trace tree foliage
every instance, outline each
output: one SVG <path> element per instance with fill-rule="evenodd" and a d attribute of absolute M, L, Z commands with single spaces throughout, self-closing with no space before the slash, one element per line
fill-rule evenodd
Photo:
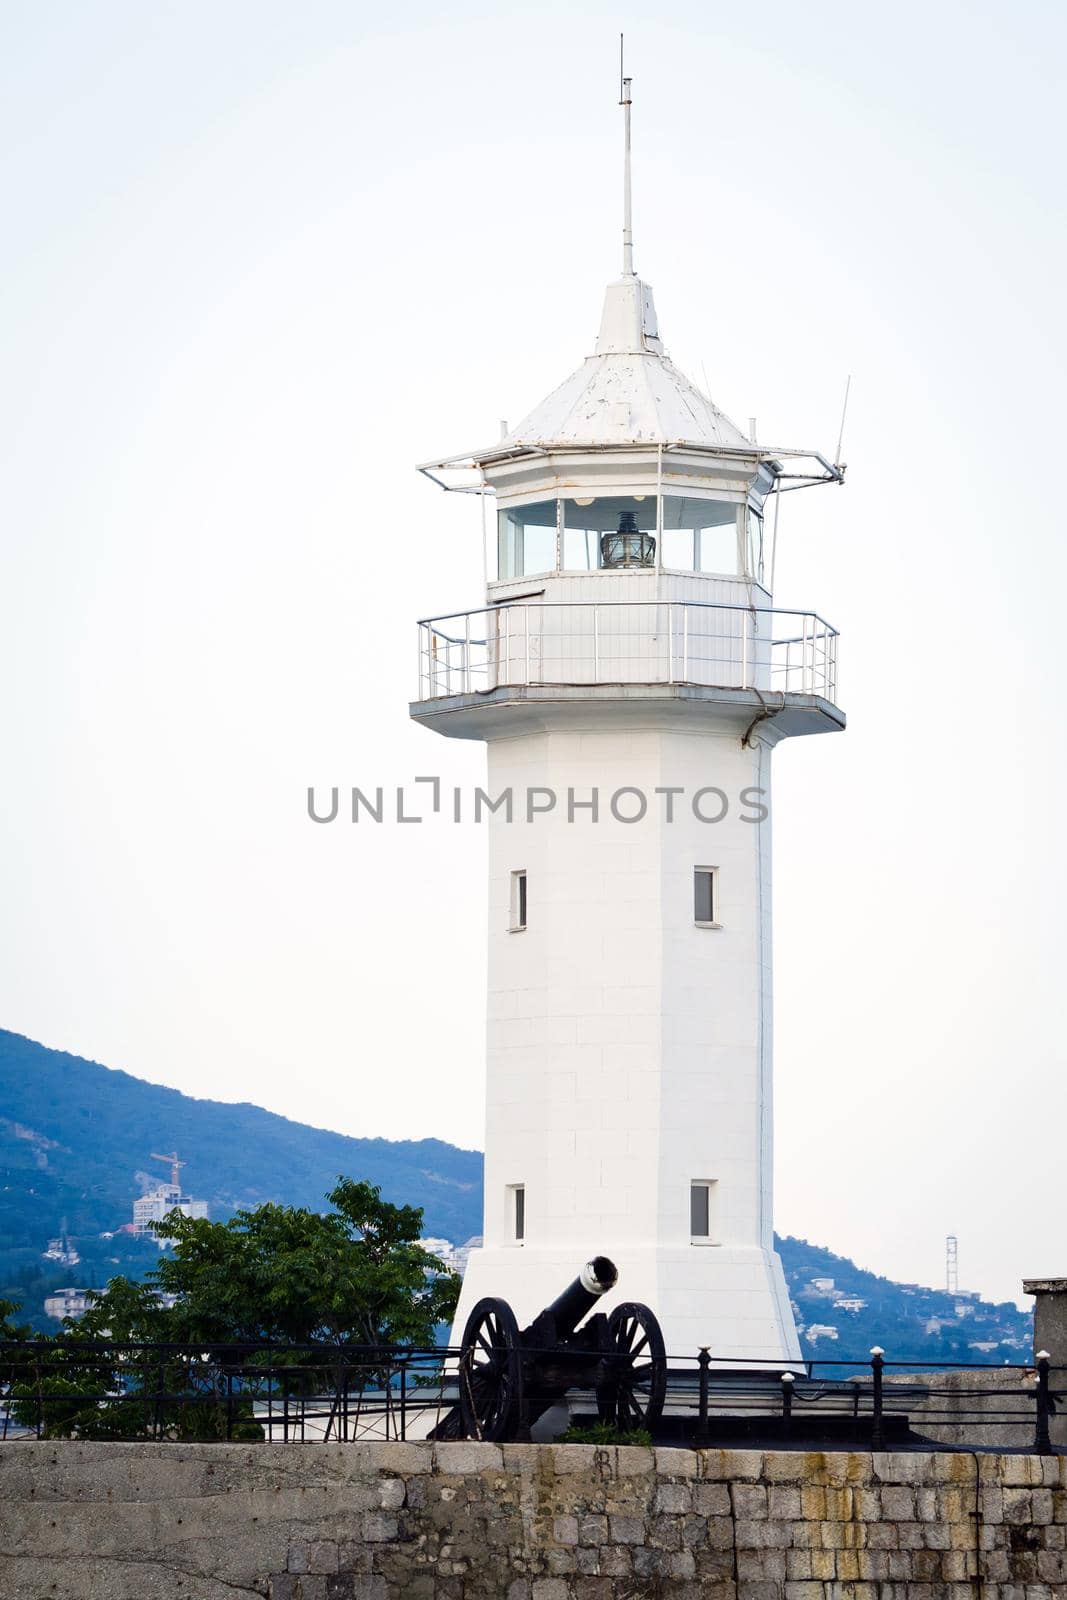
<path fill-rule="evenodd" d="M 420 1244 L 422 1210 L 385 1202 L 373 1184 L 341 1177 L 327 1198 L 334 1209 L 324 1213 L 272 1204 L 238 1212 L 224 1223 L 172 1214 L 154 1228 L 171 1246 L 142 1283 L 118 1276 L 100 1293 L 94 1292 L 81 1319 L 65 1319 L 63 1332 L 9 1375 L 19 1420 L 52 1436 L 123 1438 L 170 1436 L 197 1439 L 259 1437 L 255 1402 L 280 1384 L 283 1395 L 321 1392 L 337 1365 L 336 1351 L 351 1363 L 351 1347 L 431 1347 L 439 1325 L 451 1318 L 458 1297 L 459 1279 Z M 357 1382 L 363 1385 L 388 1382 L 389 1353 L 364 1357 Z"/>

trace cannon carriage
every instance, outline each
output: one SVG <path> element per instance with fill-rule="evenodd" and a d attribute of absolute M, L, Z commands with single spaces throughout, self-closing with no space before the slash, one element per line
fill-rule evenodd
<path fill-rule="evenodd" d="M 471 1311 L 463 1333 L 459 1363 L 459 1408 L 463 1431 L 470 1438 L 494 1442 L 527 1438 L 532 1424 L 572 1389 L 594 1390 L 601 1420 L 625 1430 L 654 1429 L 662 1414 L 666 1388 L 666 1357 L 660 1325 L 648 1306 L 635 1302 L 620 1303 L 609 1315 L 599 1312 L 589 1315 L 599 1298 L 618 1283 L 618 1270 L 608 1258 L 599 1255 L 585 1265 L 575 1280 L 523 1330 L 506 1300 L 490 1297 L 479 1301 Z"/>

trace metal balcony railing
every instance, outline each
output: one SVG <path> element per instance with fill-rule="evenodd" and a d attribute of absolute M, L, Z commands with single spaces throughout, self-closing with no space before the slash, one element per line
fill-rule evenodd
<path fill-rule="evenodd" d="M 815 613 L 696 602 L 662 600 L 625 602 L 513 603 L 419 621 L 419 699 L 423 701 L 514 686 L 572 686 L 606 684 L 680 684 L 814 695 L 835 702 L 838 632 Z"/>

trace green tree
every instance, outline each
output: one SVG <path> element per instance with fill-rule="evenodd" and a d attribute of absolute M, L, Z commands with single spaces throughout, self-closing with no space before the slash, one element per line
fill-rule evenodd
<path fill-rule="evenodd" d="M 269 1204 L 238 1212 L 224 1224 L 172 1215 L 156 1229 L 171 1240 L 172 1253 L 162 1258 L 149 1279 L 159 1293 L 176 1297 L 171 1318 L 174 1339 L 217 1342 L 355 1343 L 365 1345 L 430 1345 L 437 1325 L 452 1317 L 460 1281 L 418 1243 L 423 1219 L 421 1209 L 385 1203 L 374 1185 L 342 1177 L 327 1197 L 335 1209 L 323 1215 L 304 1209 Z"/>
<path fill-rule="evenodd" d="M 90 1298 L 81 1320 L 66 1319 L 63 1332 L 13 1387 L 19 1420 L 52 1436 L 107 1438 L 157 1437 L 161 1433 L 196 1439 L 259 1437 L 254 1406 L 279 1380 L 255 1376 L 260 1369 L 282 1370 L 281 1390 L 289 1394 L 325 1393 L 339 1368 L 330 1348 L 433 1345 L 437 1325 L 450 1319 L 458 1297 L 459 1279 L 419 1244 L 423 1216 L 420 1208 L 392 1206 L 372 1184 L 342 1177 L 327 1197 L 334 1208 L 325 1214 L 272 1204 L 238 1212 L 225 1223 L 186 1218 L 176 1211 L 154 1227 L 172 1246 L 141 1283 L 119 1276 Z M 368 1359 L 357 1372 L 357 1388 L 383 1383 L 389 1361 Z M 185 1347 L 164 1352 L 115 1348 L 147 1344 Z M 224 1347 L 209 1358 L 204 1346 Z M 267 1341 L 275 1348 L 265 1354 L 257 1348 Z M 148 1394 L 174 1398 L 148 1403 Z"/>

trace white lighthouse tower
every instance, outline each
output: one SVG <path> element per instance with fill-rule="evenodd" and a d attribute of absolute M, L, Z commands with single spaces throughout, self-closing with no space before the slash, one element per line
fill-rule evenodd
<path fill-rule="evenodd" d="M 411 716 L 443 735 L 486 742 L 488 772 L 480 813 L 489 834 L 487 1080 L 484 1248 L 471 1253 L 456 1325 L 484 1295 L 508 1299 L 523 1325 L 553 1298 L 592 1254 L 607 1254 L 619 1267 L 619 1286 L 604 1302 L 646 1301 L 661 1320 L 669 1357 L 693 1356 L 706 1345 L 715 1361 L 796 1358 L 798 1341 L 772 1232 L 771 753 L 782 739 L 844 728 L 835 700 L 836 634 L 816 613 L 775 610 L 770 590 L 779 505 L 788 488 L 842 480 L 842 470 L 814 452 L 763 447 L 737 427 L 670 362 L 660 338 L 651 289 L 633 273 L 629 207 L 629 81 L 625 80 L 626 165 L 623 276 L 608 286 L 594 354 L 494 446 L 426 466 L 438 482 L 458 473 L 495 508 L 495 554 L 481 608 L 420 623 L 421 685 Z"/>

